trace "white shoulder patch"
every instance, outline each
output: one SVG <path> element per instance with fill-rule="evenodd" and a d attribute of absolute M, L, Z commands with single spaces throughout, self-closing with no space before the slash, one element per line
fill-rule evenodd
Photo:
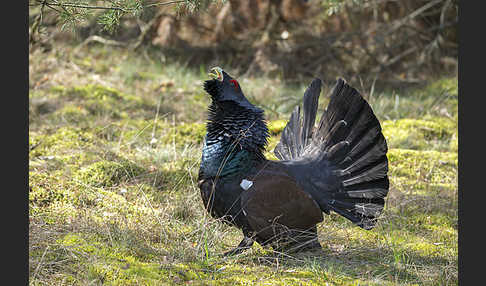
<path fill-rule="evenodd" d="M 244 190 L 248 190 L 253 184 L 253 182 L 245 179 L 243 179 L 240 184 L 240 185 Z"/>

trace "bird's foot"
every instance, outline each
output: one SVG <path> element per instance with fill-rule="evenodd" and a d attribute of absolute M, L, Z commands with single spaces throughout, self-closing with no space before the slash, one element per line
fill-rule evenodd
<path fill-rule="evenodd" d="M 247 249 L 251 248 L 254 242 L 254 240 L 248 237 L 244 237 L 243 239 L 236 248 L 233 249 L 224 253 L 223 254 L 224 257 L 228 256 L 232 256 L 240 253 Z"/>
<path fill-rule="evenodd" d="M 316 236 L 316 238 L 311 239 L 307 240 L 293 241 L 288 241 L 275 245 L 271 246 L 278 252 L 292 253 L 309 252 L 321 250 L 322 250 L 322 246 L 321 245 Z"/>

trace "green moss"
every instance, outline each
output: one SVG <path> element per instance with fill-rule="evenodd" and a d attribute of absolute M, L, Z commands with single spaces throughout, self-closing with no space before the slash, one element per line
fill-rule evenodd
<path fill-rule="evenodd" d="M 37 97 L 43 97 L 45 96 L 44 92 L 43 92 L 39 90 L 29 90 L 29 100 L 30 100 Z"/>
<path fill-rule="evenodd" d="M 86 119 L 89 114 L 88 110 L 86 109 L 82 106 L 71 104 L 66 104 L 60 109 L 56 110 L 53 114 L 55 116 L 61 117 L 67 121 L 68 122 L 78 122 L 86 120 Z"/>
<path fill-rule="evenodd" d="M 180 146 L 183 146 L 187 144 L 198 144 L 202 142 L 206 132 L 205 124 L 201 123 L 194 123 L 186 124 L 188 123 L 183 123 L 177 125 L 173 127 L 171 131 L 161 138 L 161 142 L 168 144 L 170 144 L 173 142 Z M 167 129 L 170 126 L 166 126 Z"/>
<path fill-rule="evenodd" d="M 395 186 L 402 189 L 425 190 L 437 189 L 438 190 L 444 189 L 453 190 L 457 187 L 457 172 L 458 156 L 456 152 L 423 151 L 400 149 L 390 149 L 388 153 L 389 163 L 389 176 Z"/>
<path fill-rule="evenodd" d="M 32 149 L 35 145 L 36 147 L 29 152 L 29 157 L 32 158 L 40 156 L 58 155 L 64 152 L 72 152 L 73 149 L 79 149 L 90 146 L 94 143 L 95 137 L 92 133 L 82 128 L 66 126 L 56 129 L 54 133 L 49 134 L 49 131 L 43 133 L 37 132 L 29 132 L 29 145 Z"/>
<path fill-rule="evenodd" d="M 450 141 L 449 148 L 452 152 L 458 152 L 458 137 L 457 132 L 453 134 Z"/>
<path fill-rule="evenodd" d="M 47 206 L 57 201 L 61 201 L 65 200 L 69 196 L 69 192 L 67 189 L 68 186 L 62 181 L 61 172 L 54 172 L 54 174 L 33 172 L 31 171 L 29 174 L 29 201 L 30 205 L 42 207 Z"/>
<path fill-rule="evenodd" d="M 129 250 L 117 241 L 108 242 L 98 235 L 90 235 L 73 233 L 69 233 L 57 240 L 58 244 L 71 252 L 79 254 L 76 266 L 70 266 L 75 270 L 79 271 L 78 276 L 81 280 L 104 282 L 104 284 L 113 285 L 129 285 L 141 283 L 145 285 L 157 285 L 157 281 L 161 281 L 168 273 L 162 269 L 158 263 L 142 261 L 131 255 Z M 96 258 L 93 262 L 88 258 Z"/>
<path fill-rule="evenodd" d="M 419 150 L 430 150 L 449 151 L 451 139 L 457 125 L 458 124 L 446 118 L 426 117 L 428 119 L 410 119 L 388 120 L 382 122 L 383 133 L 390 148 L 399 148 Z"/>
<path fill-rule="evenodd" d="M 272 120 L 274 121 L 269 121 L 267 124 L 267 126 L 271 135 L 276 135 L 281 133 L 285 127 L 288 121 L 289 120 Z"/>
<path fill-rule="evenodd" d="M 153 117 L 155 110 L 154 102 L 150 100 L 122 92 L 114 88 L 92 84 L 87 85 L 70 87 L 60 86 L 55 86 L 51 88 L 51 93 L 50 97 L 54 96 L 57 97 L 57 101 L 67 105 L 73 105 L 87 111 L 89 115 L 106 117 L 107 116 L 116 119 L 124 118 L 128 117 L 127 111 L 133 115 L 138 114 L 141 116 L 148 116 Z M 59 111 L 55 116 L 64 115 L 63 111 Z M 86 120 L 93 119 L 92 117 L 86 117 Z M 69 109 L 64 111 L 73 112 Z M 53 120 L 57 117 L 52 117 Z"/>
<path fill-rule="evenodd" d="M 105 101 L 110 99 L 123 100 L 135 101 L 136 102 L 141 100 L 139 98 L 122 92 L 114 88 L 93 84 L 88 84 L 90 85 L 69 87 L 59 86 L 55 86 L 51 88 L 51 92 L 59 93 L 60 95 L 74 98 L 79 97 L 86 99 L 95 99 Z"/>
<path fill-rule="evenodd" d="M 458 77 L 445 77 L 432 82 L 425 87 L 416 91 L 415 94 L 424 99 L 430 98 L 434 100 L 430 107 L 429 113 L 434 110 L 438 112 L 443 117 L 442 111 L 444 110 L 450 112 L 449 116 L 454 117 L 457 123 L 458 105 Z"/>
<path fill-rule="evenodd" d="M 110 187 L 119 184 L 119 183 L 128 181 L 144 173 L 144 169 L 131 161 L 125 160 L 116 162 L 114 161 L 100 161 L 87 166 L 81 169 L 74 174 L 74 178 L 86 184 L 96 187 Z"/>
<path fill-rule="evenodd" d="M 121 135 L 121 131 L 123 130 L 123 139 L 135 145 L 167 145 L 184 148 L 187 145 L 196 145 L 201 144 L 206 133 L 205 123 L 182 123 L 176 124 L 166 121 L 158 121 L 154 127 L 153 121 L 141 120 L 132 120 L 128 119 L 114 125 L 118 130 L 113 138 L 117 138 L 117 135 Z M 152 139 L 156 139 L 155 143 L 151 143 Z M 154 130 L 153 137 L 151 135 Z"/>
<path fill-rule="evenodd" d="M 268 141 L 264 155 L 265 155 L 267 159 L 272 160 L 278 160 L 274 153 L 274 150 L 276 146 L 280 140 L 280 136 L 276 135 L 278 136 L 273 136 L 269 137 Z"/>
<path fill-rule="evenodd" d="M 452 77 L 448 78 L 442 78 L 431 83 L 424 89 L 421 92 L 427 93 L 436 91 L 445 92 L 449 93 L 452 96 L 457 97 L 458 95 L 458 78 L 456 77 Z"/>

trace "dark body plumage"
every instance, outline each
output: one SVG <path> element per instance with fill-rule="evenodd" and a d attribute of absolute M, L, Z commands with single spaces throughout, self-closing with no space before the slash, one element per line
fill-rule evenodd
<path fill-rule="evenodd" d="M 323 220 L 323 212 L 327 214 L 333 210 L 364 229 L 372 229 L 384 206 L 384 198 L 388 191 L 388 176 L 387 146 L 379 123 L 368 104 L 357 91 L 342 80 L 338 81 L 331 94 L 330 102 L 317 127 L 314 127 L 317 111 L 318 98 L 321 90 L 321 82 L 318 78 L 313 81 L 304 94 L 302 117 L 300 107 L 295 108 L 274 152 L 280 161 L 266 160 L 263 154 L 269 133 L 261 110 L 250 103 L 244 96 L 238 83 L 219 68 L 218 79 L 205 81 L 204 88 L 212 97 L 198 180 L 204 205 L 210 214 L 242 229 L 244 238 L 236 249 L 228 253 L 236 253 L 251 246 L 254 240 L 263 245 L 269 244 L 280 250 L 299 250 L 321 248 L 317 239 L 316 224 Z"/>

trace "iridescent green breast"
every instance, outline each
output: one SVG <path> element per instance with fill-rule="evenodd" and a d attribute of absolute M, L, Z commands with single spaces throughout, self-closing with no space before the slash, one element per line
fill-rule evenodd
<path fill-rule="evenodd" d="M 199 175 L 200 178 L 221 177 L 227 178 L 239 174 L 245 174 L 250 171 L 258 164 L 265 160 L 263 153 L 268 137 L 268 130 L 263 118 L 263 111 L 259 110 L 250 110 L 234 104 L 230 102 L 220 102 L 216 104 L 213 102 L 209 108 L 209 118 L 206 126 L 207 132 L 205 136 Z"/>
<path fill-rule="evenodd" d="M 205 177 L 215 177 L 226 178 L 243 173 L 247 173 L 254 167 L 257 162 L 257 158 L 255 158 L 255 154 L 253 154 L 247 150 L 243 149 L 236 144 L 225 141 L 212 142 L 205 139 L 202 154 L 200 169 L 200 173 Z"/>

